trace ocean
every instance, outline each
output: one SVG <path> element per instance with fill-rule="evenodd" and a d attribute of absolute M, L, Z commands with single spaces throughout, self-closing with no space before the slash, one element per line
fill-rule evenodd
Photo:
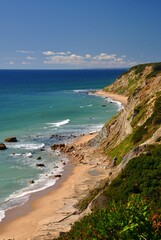
<path fill-rule="evenodd" d="M 110 84 L 120 75 L 125 71 L 124 69 L 110 70 L 0 70 L 0 99 L 1 103 L 0 118 L 0 143 L 5 143 L 8 149 L 0 151 L 0 222 L 5 216 L 5 211 L 19 205 L 23 204 L 28 200 L 31 193 L 42 190 L 50 186 L 54 185 L 57 179 L 52 176 L 63 173 L 64 163 L 69 162 L 67 158 L 56 151 L 51 151 L 50 146 L 56 143 L 68 143 L 76 136 L 100 130 L 104 123 L 114 115 L 119 109 L 120 105 L 116 102 L 97 96 L 88 93 L 93 90 L 98 90 Z M 4 142 L 4 138 L 15 136 L 18 141 L 14 143 L 10 143 Z M 40 163 L 44 164 L 44 167 L 39 167 L 35 165 Z M 34 184 L 30 183 L 34 180 Z"/>

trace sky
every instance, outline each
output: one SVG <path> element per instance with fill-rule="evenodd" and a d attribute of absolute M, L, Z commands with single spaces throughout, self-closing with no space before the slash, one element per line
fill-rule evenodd
<path fill-rule="evenodd" d="M 0 0 L 0 69 L 80 69 L 103 68 L 127 68 L 141 63 L 161 61 L 161 0 Z"/>

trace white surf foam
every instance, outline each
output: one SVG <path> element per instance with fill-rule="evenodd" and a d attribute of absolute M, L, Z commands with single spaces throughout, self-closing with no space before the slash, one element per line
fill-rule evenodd
<path fill-rule="evenodd" d="M 4 210 L 0 210 L 0 223 L 5 216 L 5 211 Z"/>
<path fill-rule="evenodd" d="M 59 122 L 51 123 L 47 123 L 47 125 L 51 125 L 51 127 L 58 127 L 68 124 L 70 121 L 70 119 L 67 119 Z"/>
<path fill-rule="evenodd" d="M 118 112 L 119 111 L 124 108 L 121 102 L 114 100 L 110 98 L 107 98 L 107 102 L 113 103 L 117 104 L 118 108 Z"/>
<path fill-rule="evenodd" d="M 75 93 L 87 93 L 91 90 L 85 89 L 77 89 L 72 91 Z"/>
<path fill-rule="evenodd" d="M 33 184 L 28 184 L 28 186 L 11 194 L 2 204 L 0 211 L 0 223 L 5 216 L 5 213 L 6 211 L 16 207 L 18 206 L 22 206 L 23 205 L 28 201 L 31 194 L 34 193 L 41 191 L 50 187 L 54 185 L 58 179 L 59 178 L 53 177 L 58 174 L 62 174 L 62 173 L 64 169 L 64 163 L 66 163 L 69 161 L 68 160 L 65 156 L 61 157 L 61 161 L 58 161 L 55 163 L 46 167 L 47 172 L 46 170 L 44 173 L 40 174 L 38 179 L 35 179 L 35 183 Z M 54 153 L 52 152 L 51 152 L 52 154 Z M 52 173 L 51 171 L 52 168 Z"/>
<path fill-rule="evenodd" d="M 23 156 L 25 158 L 32 157 L 32 153 L 30 152 L 26 153 L 21 153 L 23 154 L 19 153 L 13 153 L 9 154 L 9 156 L 16 157 Z"/>
<path fill-rule="evenodd" d="M 17 143 L 15 144 L 7 144 L 7 147 L 12 148 L 23 149 L 30 150 L 34 150 L 43 148 L 45 145 L 46 144 L 41 143 L 43 144 L 28 143 Z"/>

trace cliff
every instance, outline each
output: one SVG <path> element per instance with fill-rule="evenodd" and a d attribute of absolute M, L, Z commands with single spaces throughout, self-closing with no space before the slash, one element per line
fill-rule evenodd
<path fill-rule="evenodd" d="M 84 150 L 90 148 L 94 150 L 91 152 L 93 159 L 98 153 L 105 157 L 102 162 L 98 161 L 99 164 L 104 164 L 106 158 L 107 163 L 106 168 L 111 170 L 109 176 L 102 182 L 98 188 L 93 190 L 83 201 L 79 203 L 79 208 L 84 210 L 87 206 L 86 212 L 96 209 L 88 218 L 82 219 L 80 223 L 76 224 L 72 229 L 70 234 L 61 239 L 87 239 L 92 236 L 97 239 L 161 239 L 161 215 L 157 211 L 161 212 L 161 162 L 160 158 L 161 154 L 161 63 L 151 63 L 149 64 L 144 64 L 133 67 L 123 74 L 112 84 L 104 88 L 104 91 L 115 94 L 119 94 L 128 97 L 127 105 L 115 116 L 105 124 L 99 134 L 83 146 Z M 123 227 L 123 216 L 126 212 L 126 207 L 129 215 L 125 217 L 131 219 L 131 212 L 136 206 L 135 213 L 137 217 L 125 222 Z M 141 209 L 137 213 L 139 204 L 128 199 L 134 194 L 141 197 L 140 202 Z M 144 206 L 142 204 L 145 199 L 148 203 L 152 204 L 148 211 L 148 217 L 144 218 L 147 213 L 143 212 Z M 118 201 L 122 201 L 119 210 L 117 205 L 113 206 L 109 210 L 110 201 L 114 201 L 118 205 Z M 147 226 L 142 223 L 148 219 L 149 229 L 152 228 L 148 234 Z M 118 211 L 116 218 L 112 215 L 108 215 L 114 210 Z M 156 213 L 155 224 L 157 219 L 157 225 L 154 226 L 154 212 Z M 140 224 L 138 215 L 142 213 L 141 221 Z M 133 202 L 130 212 L 128 206 Z M 112 219 L 115 222 L 110 226 Z M 102 213 L 102 208 L 106 209 Z M 111 219 L 107 221 L 107 216 Z M 113 229 L 117 229 L 115 234 Z M 123 208 L 125 211 L 120 213 Z M 109 238 L 106 237 L 108 232 Z M 119 219 L 117 216 L 121 214 Z M 88 226 L 87 222 L 91 224 Z M 76 236 L 76 238 L 71 237 Z"/>
<path fill-rule="evenodd" d="M 157 63 L 155 64 L 149 64 L 139 65 L 132 68 L 126 72 L 121 76 L 111 85 L 104 88 L 104 91 L 110 92 L 123 95 L 128 97 L 128 102 L 124 109 L 116 116 L 106 123 L 99 135 L 88 144 L 90 145 L 99 147 L 106 154 L 111 158 L 116 157 L 118 165 L 132 149 L 136 149 L 136 147 L 146 144 L 150 144 L 155 143 L 159 144 L 159 140 L 161 136 L 161 109 L 160 105 L 161 101 L 161 63 Z"/>

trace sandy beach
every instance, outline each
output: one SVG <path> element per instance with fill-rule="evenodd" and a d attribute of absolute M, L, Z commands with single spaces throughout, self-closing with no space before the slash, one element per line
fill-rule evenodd
<path fill-rule="evenodd" d="M 48 193 L 43 196 L 39 195 L 35 198 L 31 198 L 28 203 L 20 208 L 11 210 L 8 217 L 7 222 L 5 221 L 0 224 L 0 239 L 28 240 L 43 239 L 51 239 L 57 236 L 59 232 L 66 231 L 70 229 L 70 224 L 79 219 L 80 215 L 79 211 L 74 207 L 77 202 L 81 199 L 102 179 L 107 178 L 109 170 L 106 169 L 107 163 L 104 157 L 100 155 L 100 153 L 95 154 L 94 160 L 92 160 L 92 155 L 93 149 L 89 149 L 89 147 L 87 147 L 82 150 L 78 150 L 82 155 L 84 152 L 84 160 L 82 161 L 78 160 L 78 158 L 74 159 L 70 164 L 65 171 L 65 176 L 62 177 Z M 83 144 L 90 139 L 96 135 L 94 134 L 90 134 L 85 136 L 79 137 L 76 141 L 74 146 L 78 148 Z M 21 210 L 21 216 L 16 215 L 18 210 Z"/>
<path fill-rule="evenodd" d="M 122 95 L 117 94 L 109 92 L 106 92 L 102 90 L 97 91 L 95 93 L 96 95 L 105 97 L 110 98 L 113 100 L 120 102 L 125 106 L 127 104 L 128 98 Z"/>
<path fill-rule="evenodd" d="M 73 143 L 68 145 L 68 151 L 65 152 L 70 159 L 70 163 L 65 166 L 65 170 L 63 175 L 53 187 L 44 192 L 40 192 L 33 197 L 32 194 L 27 204 L 12 210 L 8 211 L 7 216 L 0 225 L 0 240 L 14 239 L 15 240 L 48 240 L 58 236 L 60 232 L 66 232 L 71 228 L 71 224 L 80 218 L 81 214 L 75 206 L 76 203 L 89 193 L 89 191 L 95 187 L 102 179 L 109 178 L 115 174 L 115 169 L 109 168 L 110 164 L 106 156 L 102 155 L 98 150 L 88 146 L 86 143 L 91 139 L 97 135 L 96 133 L 78 137 Z M 114 100 L 120 101 L 123 105 L 127 103 L 127 99 L 123 97 L 106 94 L 104 91 L 100 91 L 95 94 L 111 98 Z M 68 152 L 70 148 L 74 149 L 72 152 Z"/>

